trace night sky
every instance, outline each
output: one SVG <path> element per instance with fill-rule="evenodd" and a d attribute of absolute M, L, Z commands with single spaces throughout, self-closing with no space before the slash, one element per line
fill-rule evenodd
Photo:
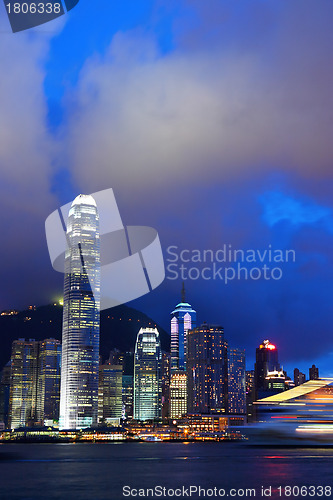
<path fill-rule="evenodd" d="M 283 269 L 281 279 L 231 280 L 186 280 L 187 299 L 197 311 L 199 320 L 223 325 L 231 346 L 247 348 L 248 369 L 253 362 L 255 348 L 266 337 L 278 346 L 282 365 L 290 372 L 296 366 L 308 374 L 309 365 L 318 364 L 321 375 L 333 376 L 332 294 L 333 290 L 333 214 L 332 210 L 333 124 L 333 29 L 333 5 L 331 0 L 121 0 L 82 1 L 66 16 L 33 30 L 12 35 L 3 4 L 0 8 L 0 153 L 1 273 L 0 310 L 47 304 L 62 294 L 63 276 L 51 269 L 43 225 L 49 213 L 78 195 L 113 187 L 125 225 L 149 225 L 158 230 L 166 259 L 170 246 L 191 250 L 231 248 L 264 252 L 268 249 L 295 250 L 295 262 L 269 264 Z M 166 279 L 158 289 L 130 304 L 168 328 L 170 312 L 180 299 L 181 279 Z"/>

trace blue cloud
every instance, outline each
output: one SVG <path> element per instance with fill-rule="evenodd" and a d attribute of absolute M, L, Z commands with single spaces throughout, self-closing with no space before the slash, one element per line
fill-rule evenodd
<path fill-rule="evenodd" d="M 333 232 L 333 222 L 332 211 L 330 208 L 322 206 L 308 200 L 298 200 L 279 191 L 270 191 L 261 196 L 259 200 L 263 207 L 263 219 L 270 227 L 282 221 L 286 221 L 295 226 L 310 225 L 321 225 L 331 232 Z"/>

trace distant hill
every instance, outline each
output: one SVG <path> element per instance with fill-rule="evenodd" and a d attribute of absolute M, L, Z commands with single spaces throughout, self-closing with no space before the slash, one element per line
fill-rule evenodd
<path fill-rule="evenodd" d="M 51 337 L 61 340 L 62 328 L 62 317 L 63 307 L 57 304 L 38 307 L 34 310 L 26 310 L 12 316 L 0 315 L 0 340 L 1 344 L 0 355 L 0 370 L 9 361 L 11 353 L 11 345 L 13 341 L 19 338 L 42 340 Z M 116 348 L 122 351 L 127 351 L 134 350 L 137 333 L 141 327 L 157 327 L 160 335 L 162 349 L 166 351 L 170 351 L 170 335 L 160 326 L 145 314 L 125 305 L 122 305 L 117 307 L 101 311 L 100 355 L 101 353 L 103 360 L 108 358 L 110 350 Z"/>

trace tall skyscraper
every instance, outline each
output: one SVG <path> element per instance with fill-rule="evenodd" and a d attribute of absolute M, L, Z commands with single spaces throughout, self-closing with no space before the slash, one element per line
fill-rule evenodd
<path fill-rule="evenodd" d="M 280 366 L 278 360 L 278 351 L 275 345 L 271 344 L 268 340 L 264 340 L 262 344 L 256 349 L 255 377 L 255 388 L 257 392 L 266 388 L 266 377 L 268 372 L 272 372 L 276 370 L 280 370 Z"/>
<path fill-rule="evenodd" d="M 246 395 L 247 413 L 247 417 L 249 422 L 251 422 L 256 419 L 254 418 L 256 417 L 255 413 L 255 408 L 253 404 L 256 398 L 255 383 L 254 370 L 249 370 L 247 371 L 246 372 Z"/>
<path fill-rule="evenodd" d="M 99 370 L 99 413 L 98 411 L 99 422 L 106 423 L 111 419 L 120 419 L 122 416 L 123 403 L 122 402 L 122 381 L 123 369 L 122 365 L 116 365 L 107 364 L 103 365 L 100 365 Z"/>
<path fill-rule="evenodd" d="M 122 384 L 123 387 L 122 392 L 123 417 L 127 419 L 133 419 L 133 404 L 134 382 L 134 352 L 125 352 L 124 355 L 123 367 Z"/>
<path fill-rule="evenodd" d="M 9 410 L 9 406 L 10 384 L 10 375 L 11 373 L 10 360 L 5 366 L 0 373 L 0 425 L 2 424 L 4 428 L 8 428 Z"/>
<path fill-rule="evenodd" d="M 228 413 L 245 414 L 246 412 L 246 378 L 245 355 L 245 351 L 240 349 L 229 349 L 228 352 Z"/>
<path fill-rule="evenodd" d="M 175 419 L 179 419 L 183 415 L 187 413 L 187 377 L 186 373 L 182 371 L 174 372 L 171 377 L 170 388 L 170 418 Z"/>
<path fill-rule="evenodd" d="M 65 429 L 83 428 L 97 424 L 98 414 L 99 341 L 100 321 L 100 255 L 99 218 L 96 203 L 91 195 L 79 195 L 73 202 L 69 212 L 67 224 L 67 249 L 65 259 L 64 295 L 63 318 L 60 415 L 60 428 Z"/>
<path fill-rule="evenodd" d="M 311 380 L 315 380 L 319 379 L 319 371 L 318 367 L 317 367 L 313 364 L 311 368 L 309 368 L 309 379 Z"/>
<path fill-rule="evenodd" d="M 38 366 L 38 342 L 33 339 L 27 341 L 24 339 L 18 339 L 12 343 L 11 364 L 10 387 L 9 412 L 9 426 L 13 429 L 28 425 L 32 425 L 36 418 L 37 392 Z"/>
<path fill-rule="evenodd" d="M 219 413 L 227 413 L 228 407 L 227 401 L 228 389 L 228 360 L 227 356 L 228 344 L 224 337 L 224 331 L 222 327 L 205 324 L 201 326 L 189 331 L 187 337 L 187 413 L 194 413 L 210 414 Z"/>
<path fill-rule="evenodd" d="M 27 341 L 24 339 L 20 339 L 13 342 L 12 349 L 10 373 L 9 424 L 11 428 L 33 425 L 49 425 L 59 420 L 60 380 L 61 345 L 58 340 L 52 339 L 48 339 L 39 342 L 32 339 Z"/>
<path fill-rule="evenodd" d="M 48 424 L 53 424 L 53 421 L 58 421 L 59 417 L 60 391 L 61 348 L 61 344 L 59 340 L 51 339 L 46 339 L 46 340 L 39 342 L 38 365 L 37 396 L 36 421 L 41 425 Z"/>
<path fill-rule="evenodd" d="M 170 353 L 163 352 L 162 357 L 162 418 L 170 418 L 170 373 L 171 357 Z"/>
<path fill-rule="evenodd" d="M 179 370 L 186 371 L 186 366 L 187 332 L 196 327 L 196 311 L 192 308 L 190 304 L 185 301 L 185 290 L 183 282 L 182 295 L 182 300 L 171 313 L 171 374 Z"/>
<path fill-rule="evenodd" d="M 159 333 L 156 328 L 141 328 L 137 336 L 135 349 L 134 372 L 134 418 L 138 420 L 147 420 L 161 417 L 162 399 L 162 357 Z"/>

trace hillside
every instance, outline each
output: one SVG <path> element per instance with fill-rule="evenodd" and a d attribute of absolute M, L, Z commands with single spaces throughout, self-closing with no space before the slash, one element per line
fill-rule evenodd
<path fill-rule="evenodd" d="M 52 337 L 61 340 L 62 324 L 62 306 L 58 305 L 39 306 L 34 310 L 27 310 L 19 312 L 17 315 L 10 316 L 0 315 L 0 337 L 1 341 L 0 360 L 0 371 L 10 358 L 12 341 L 20 338 L 41 340 Z M 116 348 L 122 351 L 127 351 L 134 350 L 137 333 L 141 327 L 157 327 L 160 334 L 162 349 L 166 351 L 170 350 L 170 335 L 150 318 L 143 313 L 125 305 L 122 305 L 114 308 L 101 311 L 100 353 L 103 359 L 108 358 L 110 350 Z"/>

